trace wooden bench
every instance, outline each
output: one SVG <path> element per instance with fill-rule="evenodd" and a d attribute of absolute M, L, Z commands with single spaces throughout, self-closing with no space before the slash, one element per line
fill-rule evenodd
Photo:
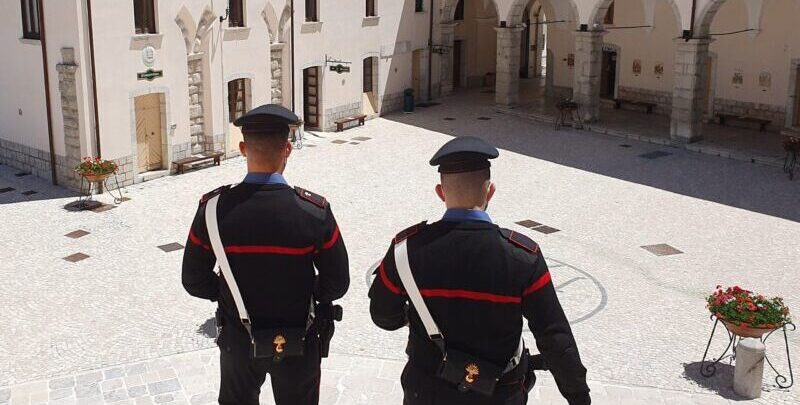
<path fill-rule="evenodd" d="M 614 99 L 615 105 L 615 109 L 620 109 L 623 104 L 627 104 L 636 106 L 645 107 L 648 114 L 652 113 L 657 104 L 648 102 L 632 100 L 625 99 L 621 99 L 617 98 L 618 99 Z"/>
<path fill-rule="evenodd" d="M 744 115 L 745 116 L 740 116 L 732 114 L 717 113 L 716 115 L 719 120 L 719 124 L 724 127 L 727 120 L 738 120 L 738 121 L 754 123 L 758 124 L 761 132 L 765 131 L 767 126 L 771 123 L 771 120 Z"/>
<path fill-rule="evenodd" d="M 192 165 L 198 163 L 205 162 L 213 160 L 215 166 L 219 166 L 221 162 L 221 157 L 225 154 L 222 152 L 204 152 L 203 154 L 188 157 L 186 158 L 173 161 L 173 165 L 175 165 L 177 174 L 182 174 L 185 170 L 186 166 Z"/>
<path fill-rule="evenodd" d="M 355 115 L 343 118 L 335 121 L 337 128 L 336 132 L 340 132 L 344 130 L 344 125 L 348 123 L 358 121 L 358 126 L 364 125 L 366 117 L 366 115 L 361 114 L 359 115 Z"/>

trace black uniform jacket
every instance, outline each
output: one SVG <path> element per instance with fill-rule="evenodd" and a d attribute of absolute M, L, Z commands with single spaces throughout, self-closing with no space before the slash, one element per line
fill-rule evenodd
<path fill-rule="evenodd" d="M 202 199 L 190 231 L 183 260 L 182 279 L 184 287 L 191 295 L 219 302 L 219 306 L 226 318 L 238 324 L 238 311 L 223 278 L 215 273 L 216 258 L 212 250 L 206 226 L 205 213 L 207 200 L 217 194 L 221 194 L 218 204 L 218 220 L 222 242 L 254 328 L 261 329 L 273 327 L 305 327 L 312 297 L 318 302 L 329 303 L 343 296 L 349 287 L 349 269 L 347 252 L 336 222 L 327 201 L 322 197 L 299 188 L 295 189 L 283 184 L 271 184 L 267 185 L 243 183 L 232 188 L 224 187 L 206 195 Z"/>
<path fill-rule="evenodd" d="M 525 236 L 487 222 L 467 221 L 459 222 L 441 221 L 429 225 L 421 224 L 404 231 L 396 237 L 378 269 L 370 291 L 372 320 L 380 327 L 387 330 L 395 330 L 409 324 L 410 328 L 407 350 L 410 365 L 434 371 L 441 361 L 441 353 L 428 337 L 416 311 L 408 306 L 408 298 L 397 273 L 394 255 L 394 243 L 407 238 L 410 267 L 423 297 L 448 346 L 502 366 L 506 365 L 518 346 L 522 330 L 523 317 L 528 320 L 537 344 L 563 395 L 580 403 L 582 398 L 588 398 L 589 389 L 586 383 L 586 370 L 582 364 L 570 327 L 556 295 L 546 263 L 537 244 Z"/>

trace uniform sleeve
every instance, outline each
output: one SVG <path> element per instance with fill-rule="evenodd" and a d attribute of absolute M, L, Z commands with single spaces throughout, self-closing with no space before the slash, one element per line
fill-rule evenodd
<path fill-rule="evenodd" d="M 201 205 L 198 209 L 190 230 L 184 253 L 182 269 L 182 283 L 186 291 L 193 296 L 216 301 L 219 294 L 219 277 L 214 271 L 216 259 L 212 250 L 206 227 L 205 214 L 205 205 Z"/>
<path fill-rule="evenodd" d="M 560 304 L 544 258 L 540 250 L 535 265 L 535 271 L 523 293 L 522 305 L 523 313 L 535 338 L 537 346 L 554 378 L 562 395 L 572 405 L 590 403 L 589 390 L 586 380 L 586 370 L 581 361 L 576 343 L 567 319 Z"/>
<path fill-rule="evenodd" d="M 327 304 L 344 296 L 348 289 L 350 283 L 348 254 L 338 225 L 332 212 L 328 205 L 324 233 L 324 237 L 322 245 L 314 257 L 314 263 L 318 273 L 314 292 L 315 300 L 323 304 Z"/>
<path fill-rule="evenodd" d="M 373 322 L 380 328 L 391 331 L 399 329 L 407 325 L 407 297 L 405 293 L 401 288 L 402 284 L 397 273 L 394 257 L 394 245 L 393 243 L 376 271 L 376 275 L 369 292 L 370 304 L 370 312 Z"/>

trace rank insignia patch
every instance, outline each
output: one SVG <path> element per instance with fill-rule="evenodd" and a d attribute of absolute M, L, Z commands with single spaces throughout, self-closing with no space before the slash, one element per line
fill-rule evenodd
<path fill-rule="evenodd" d="M 474 363 L 470 363 L 465 367 L 466 374 L 464 379 L 467 384 L 472 384 L 476 382 L 480 374 L 480 369 L 478 365 Z"/>

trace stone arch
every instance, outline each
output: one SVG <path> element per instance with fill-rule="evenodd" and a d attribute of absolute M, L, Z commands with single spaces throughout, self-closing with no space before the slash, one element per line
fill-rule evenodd
<path fill-rule="evenodd" d="M 192 53 L 194 40 L 197 30 L 196 23 L 185 5 L 180 10 L 175 18 L 175 21 L 182 33 L 185 44 L 187 54 Z"/>
<path fill-rule="evenodd" d="M 456 7 L 460 1 L 469 1 L 467 0 L 444 0 L 442 8 L 442 18 L 441 22 L 449 22 L 453 21 L 455 15 Z M 499 0 L 482 0 L 485 2 L 490 2 L 494 7 L 495 13 L 500 21 L 502 20 L 498 3 Z M 471 1 L 482 1 L 480 0 L 468 0 Z"/>
<path fill-rule="evenodd" d="M 285 43 L 287 40 L 287 24 L 291 19 L 292 12 L 288 5 L 284 7 L 281 15 L 280 20 L 278 24 L 278 41 Z"/>
<path fill-rule="evenodd" d="M 543 0 L 539 2 L 545 10 L 545 13 L 549 15 L 554 19 L 567 19 L 574 18 L 577 28 L 578 22 L 578 9 L 574 0 L 551 0 L 547 1 Z M 524 11 L 529 3 L 535 2 L 535 0 L 513 0 L 507 19 L 508 25 L 513 26 L 521 24 L 524 19 Z M 568 8 L 571 15 L 562 15 L 567 13 L 558 11 L 559 7 L 552 3 L 556 3 L 561 6 L 560 8 Z"/>
<path fill-rule="evenodd" d="M 713 20 L 720 8 L 727 0 L 709 0 L 705 6 L 698 12 L 693 30 L 694 36 L 696 38 L 706 38 L 710 37 L 710 31 Z"/>
<path fill-rule="evenodd" d="M 603 21 L 608 10 L 611 4 L 615 0 L 600 0 L 592 10 L 588 20 L 590 26 L 589 29 L 594 31 L 595 28 L 601 29 L 603 25 Z M 681 13 L 679 8 L 675 1 L 676 0 L 650 0 L 653 1 L 666 1 L 672 8 L 674 17 L 675 17 L 678 29 L 682 31 Z M 649 0 L 639 0 L 643 3 Z M 646 4 L 642 4 L 643 8 Z"/>
<path fill-rule="evenodd" d="M 261 15 L 267 26 L 269 37 L 269 43 L 276 43 L 277 32 L 276 31 L 279 26 L 278 19 L 273 6 L 272 6 L 271 2 L 267 2 L 266 7 L 262 10 Z"/>
<path fill-rule="evenodd" d="M 207 37 L 207 34 L 211 31 L 213 24 L 217 17 L 210 6 L 206 6 L 199 20 L 197 27 L 196 36 L 193 45 L 193 49 L 195 53 L 203 51 L 203 44 Z"/>

